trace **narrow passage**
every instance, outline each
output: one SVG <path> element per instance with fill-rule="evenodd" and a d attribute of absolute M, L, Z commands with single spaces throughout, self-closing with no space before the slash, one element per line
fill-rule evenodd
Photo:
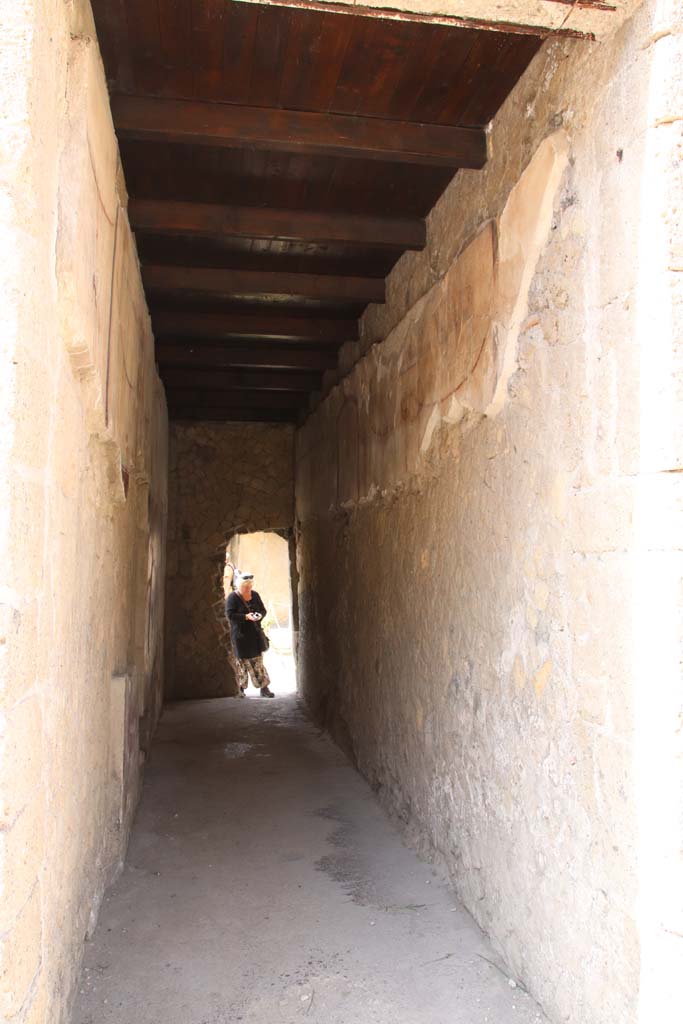
<path fill-rule="evenodd" d="M 536 1024 L 545 1020 L 534 1001 L 519 988 L 512 988 L 488 942 L 434 870 L 405 847 L 367 785 L 332 742 L 307 722 L 293 696 L 272 701 L 221 699 L 172 705 L 165 712 L 147 771 L 145 787 L 123 874 L 105 899 L 95 937 L 87 946 L 73 1024 L 290 1024 Z"/>

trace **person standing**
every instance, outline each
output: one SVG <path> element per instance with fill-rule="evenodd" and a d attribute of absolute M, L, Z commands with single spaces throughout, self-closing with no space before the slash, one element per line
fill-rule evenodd
<path fill-rule="evenodd" d="M 229 595 L 226 601 L 226 614 L 230 624 L 232 642 L 235 655 L 236 672 L 240 696 L 244 697 L 250 676 L 255 687 L 260 689 L 260 697 L 275 697 L 269 687 L 270 681 L 267 670 L 263 662 L 263 654 L 269 644 L 261 626 L 261 620 L 266 613 L 266 609 L 259 594 L 253 588 L 253 574 L 244 572 L 239 574 L 235 580 L 236 588 Z"/>

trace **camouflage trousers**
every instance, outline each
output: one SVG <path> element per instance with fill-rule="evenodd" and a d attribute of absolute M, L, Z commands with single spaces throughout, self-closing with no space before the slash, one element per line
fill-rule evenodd
<path fill-rule="evenodd" d="M 269 676 L 266 668 L 263 662 L 263 656 L 260 655 L 255 658 L 249 659 L 235 659 L 235 664 L 237 680 L 240 689 L 248 687 L 249 676 L 251 676 L 254 687 L 263 689 L 269 686 L 270 682 Z"/>

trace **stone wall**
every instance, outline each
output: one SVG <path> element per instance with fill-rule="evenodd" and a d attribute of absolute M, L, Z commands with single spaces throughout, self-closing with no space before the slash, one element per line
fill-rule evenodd
<path fill-rule="evenodd" d="M 2 367 L 0 382 L 0 575 L 0 1019 L 22 1024 L 66 1024 L 85 935 L 94 923 L 102 893 L 121 863 L 137 798 L 144 752 L 160 710 L 167 455 L 167 421 L 164 393 L 155 371 L 152 339 L 131 232 L 105 83 L 88 4 L 79 0 L 0 0 L 3 40 L 0 61 L 0 304 Z"/>
<path fill-rule="evenodd" d="M 166 697 L 173 700 L 233 695 L 238 691 L 231 665 L 227 625 L 224 613 L 223 580 L 226 545 L 236 533 L 269 530 L 291 531 L 294 517 L 293 492 L 293 428 L 285 425 L 214 423 L 190 424 L 172 424 L 170 445 L 169 520 L 166 647 Z"/>
<path fill-rule="evenodd" d="M 336 382 L 296 436 L 296 481 L 300 627 L 300 685 L 315 716 L 335 733 L 414 841 L 445 868 L 458 894 L 496 943 L 511 973 L 531 990 L 554 1020 L 583 1024 L 673 1023 L 679 1010 L 683 911 L 680 900 L 681 743 L 682 411 L 680 236 L 682 27 L 681 3 L 650 3 L 610 41 L 601 45 L 562 41 L 546 44 L 492 125 L 490 162 L 483 172 L 460 172 L 430 216 L 426 251 L 404 256 L 389 279 L 387 304 L 367 311 L 360 342 L 343 350 Z"/>

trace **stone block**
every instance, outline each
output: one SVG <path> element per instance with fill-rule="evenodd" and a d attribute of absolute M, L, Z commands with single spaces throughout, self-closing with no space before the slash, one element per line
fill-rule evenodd
<path fill-rule="evenodd" d="M 37 883 L 31 896 L 10 928 L 0 941 L 0 1011 L 4 1019 L 10 1019 L 19 1013 L 30 994 L 30 990 L 41 964 L 41 892 L 40 887 Z"/>
<path fill-rule="evenodd" d="M 570 497 L 567 523 L 573 551 L 585 554 L 618 552 L 628 550 L 633 540 L 634 514 L 636 493 L 634 481 L 627 480 L 606 480 L 592 488 L 575 492 Z"/>
<path fill-rule="evenodd" d="M 3 707 L 10 708 L 19 703 L 33 688 L 40 671 L 40 652 L 34 649 L 27 653 L 23 641 L 25 636 L 35 636 L 38 625 L 40 608 L 37 601 L 22 600 L 17 592 L 9 591 L 2 595 L 0 602 L 0 669 L 4 675 L 1 693 Z"/>
<path fill-rule="evenodd" d="M 45 979 L 45 973 L 43 970 L 34 981 L 34 990 L 30 996 L 28 1005 L 24 1008 L 22 1017 L 21 1024 L 44 1024 L 49 1018 L 51 1007 L 47 985 Z"/>
<path fill-rule="evenodd" d="M 492 416 L 498 413 L 506 399 L 509 380 L 516 367 L 517 338 L 528 307 L 529 288 L 550 230 L 556 194 L 569 159 L 569 142 L 565 132 L 556 132 L 541 143 L 521 178 L 511 192 L 498 223 L 497 267 L 496 290 L 491 312 L 495 336 L 493 389 L 489 402 L 480 410 Z"/>
<path fill-rule="evenodd" d="M 21 812 L 33 799 L 41 784 L 43 766 L 43 740 L 41 704 L 37 696 L 33 695 L 24 699 L 10 711 L 6 713 L 2 722 L 2 760 L 0 764 L 0 827 L 10 826 Z"/>
<path fill-rule="evenodd" d="M 73 40 L 70 51 L 66 104 L 68 143 L 63 150 L 59 205 L 59 230 L 57 234 L 57 271 L 60 279 L 59 300 L 62 335 L 76 376 L 84 381 L 87 391 L 88 411 L 93 429 L 100 429 L 104 426 L 107 343 L 111 294 L 111 257 L 113 252 L 117 211 L 116 180 L 118 155 L 98 53 L 90 38 L 77 36 Z M 74 261 L 73 254 L 77 249 L 82 259 Z"/>
<path fill-rule="evenodd" d="M 606 677 L 597 679 L 590 675 L 585 674 L 576 676 L 576 687 L 575 696 L 578 712 L 586 721 L 595 725 L 605 726 L 611 697 L 610 690 L 610 680 Z"/>
<path fill-rule="evenodd" d="M 44 856 L 44 799 L 41 791 L 37 791 L 12 824 L 0 829 L 0 934 L 7 932 L 23 906 L 27 903 L 37 883 Z"/>

